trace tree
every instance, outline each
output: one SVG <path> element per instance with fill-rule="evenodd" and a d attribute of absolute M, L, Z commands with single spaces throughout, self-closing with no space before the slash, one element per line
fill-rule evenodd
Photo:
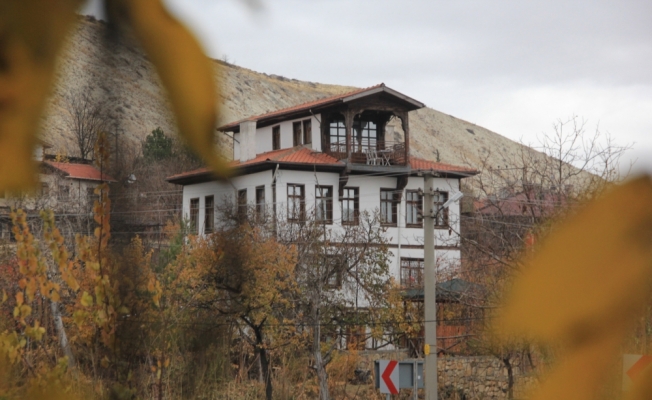
<path fill-rule="evenodd" d="M 157 126 L 146 138 L 142 145 L 142 149 L 143 157 L 148 161 L 161 161 L 172 157 L 173 153 L 173 139 L 165 135 L 165 134 L 161 128 Z"/>
<path fill-rule="evenodd" d="M 271 400 L 273 391 L 270 352 L 284 343 L 286 338 L 295 336 L 293 321 L 288 315 L 294 304 L 292 300 L 296 295 L 298 289 L 294 274 L 296 262 L 296 252 L 294 246 L 281 244 L 272 236 L 256 227 L 244 223 L 219 230 L 206 238 L 191 238 L 187 247 L 177 259 L 173 267 L 178 278 L 176 285 L 185 289 L 186 297 L 189 292 L 193 299 L 188 306 L 193 308 L 211 312 L 220 316 L 225 316 L 241 325 L 242 336 L 251 342 L 259 359 L 267 399 Z"/>
<path fill-rule="evenodd" d="M 482 167 L 482 171 L 466 190 L 470 208 L 462 218 L 463 276 L 468 280 L 482 286 L 486 292 L 480 302 L 470 299 L 464 303 L 469 307 L 483 309 L 494 308 L 501 302 L 503 290 L 516 272 L 522 268 L 523 256 L 532 252 L 541 238 L 548 235 L 553 222 L 575 211 L 581 203 L 598 195 L 611 183 L 620 179 L 619 159 L 630 146 L 618 146 L 609 135 L 603 135 L 597 128 L 592 134 L 586 131 L 586 121 L 573 117 L 565 121 L 557 121 L 553 127 L 553 132 L 542 136 L 535 147 L 522 146 L 516 155 L 504 155 L 505 165 L 497 168 L 486 163 Z M 534 368 L 531 345 L 524 341 L 496 344 L 490 331 L 479 330 L 469 344 L 475 351 L 492 354 L 500 359 L 506 367 L 508 376 L 508 397 L 513 399 L 513 361 L 520 358 L 522 368 L 526 365 Z"/>
<path fill-rule="evenodd" d="M 281 242 L 296 245 L 298 253 L 296 272 L 297 280 L 301 290 L 297 305 L 302 311 L 304 324 L 310 328 L 310 344 L 314 368 L 318 382 L 320 399 L 326 400 L 330 398 L 326 366 L 332 361 L 334 352 L 339 348 L 350 346 L 364 345 L 368 337 L 365 327 L 372 327 L 371 334 L 380 340 L 392 334 L 391 326 L 400 324 L 402 320 L 388 320 L 398 315 L 386 311 L 399 308 L 398 304 L 389 303 L 399 298 L 389 295 L 393 285 L 389 275 L 389 252 L 384 230 L 377 215 L 364 212 L 360 214 L 356 225 L 327 226 L 323 221 L 316 220 L 313 211 L 308 218 L 300 223 L 284 222 L 284 218 L 278 218 L 275 229 Z M 345 337 L 347 344 L 336 339 Z"/>
<path fill-rule="evenodd" d="M 112 117 L 109 111 L 109 105 L 107 100 L 96 100 L 92 95 L 94 88 L 91 86 L 87 86 L 75 91 L 71 90 L 64 97 L 67 116 L 65 122 L 67 127 L 74 134 L 79 155 L 82 159 L 90 159 L 93 155 L 93 150 L 99 134 L 108 130 Z"/>

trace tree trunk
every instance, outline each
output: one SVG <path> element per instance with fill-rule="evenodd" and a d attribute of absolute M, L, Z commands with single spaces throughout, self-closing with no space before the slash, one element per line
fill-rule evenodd
<path fill-rule="evenodd" d="M 51 310 L 52 312 L 55 326 L 61 347 L 64 353 L 68 360 L 68 365 L 70 368 L 74 368 L 75 362 L 70 346 L 64 326 L 62 320 L 58 302 L 50 301 Z"/>
<path fill-rule="evenodd" d="M 514 382 L 513 369 L 509 357 L 503 357 L 502 360 L 507 369 L 508 375 L 508 390 L 507 394 L 509 400 L 513 400 L 513 392 Z"/>
<path fill-rule="evenodd" d="M 317 374 L 319 390 L 319 400 L 330 400 L 328 385 L 328 377 L 321 351 L 321 334 L 319 320 L 319 309 L 313 305 L 313 319 L 314 323 L 313 334 L 313 350 L 315 367 Z"/>
<path fill-rule="evenodd" d="M 272 392 L 273 392 L 271 375 L 270 366 L 270 361 L 268 357 L 268 354 L 264 346 L 263 339 L 262 330 L 259 326 L 258 328 L 254 328 L 254 332 L 256 337 L 256 349 L 258 353 L 262 374 L 265 385 L 266 400 L 272 400 Z"/>

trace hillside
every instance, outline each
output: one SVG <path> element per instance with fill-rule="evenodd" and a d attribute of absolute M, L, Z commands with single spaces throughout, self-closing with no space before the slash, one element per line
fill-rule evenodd
<path fill-rule="evenodd" d="M 75 155 L 74 138 L 66 128 L 64 98 L 67 90 L 90 90 L 97 99 L 108 99 L 112 111 L 116 117 L 116 129 L 131 144 L 134 152 L 139 151 L 141 140 L 159 125 L 165 132 L 175 132 L 174 122 L 153 68 L 142 51 L 131 42 L 117 43 L 107 40 L 105 24 L 90 17 L 81 17 L 81 22 L 72 36 L 68 47 L 60 62 L 59 79 L 52 93 L 48 111 L 43 120 L 42 138 L 55 145 L 51 152 Z M 429 159 L 439 159 L 443 162 L 478 167 L 486 157 L 491 166 L 502 166 L 520 150 L 520 145 L 494 132 L 430 108 L 424 108 L 410 114 L 413 155 Z M 215 60 L 214 64 L 217 81 L 221 83 L 222 97 L 221 122 L 226 123 L 252 115 L 286 107 L 354 89 L 349 87 L 300 81 L 257 72 Z M 229 156 L 230 144 L 224 139 L 224 150 Z"/>

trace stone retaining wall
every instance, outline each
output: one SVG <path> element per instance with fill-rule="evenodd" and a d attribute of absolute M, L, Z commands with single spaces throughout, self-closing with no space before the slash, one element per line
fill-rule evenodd
<path fill-rule="evenodd" d="M 487 356 L 449 356 L 438 358 L 439 386 L 443 389 L 442 398 L 474 400 L 479 399 L 507 399 L 508 375 L 507 369 L 503 363 L 495 357 Z M 512 360 L 514 381 L 514 399 L 522 398 L 524 392 L 532 385 L 536 383 L 536 379 L 522 371 L 520 360 Z"/>

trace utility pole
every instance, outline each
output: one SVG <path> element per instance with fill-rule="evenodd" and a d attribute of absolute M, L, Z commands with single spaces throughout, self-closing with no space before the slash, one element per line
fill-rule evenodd
<path fill-rule="evenodd" d="M 437 283 L 436 276 L 435 253 L 436 244 L 435 229 L 435 218 L 452 204 L 457 202 L 464 196 L 459 190 L 440 206 L 435 207 L 434 199 L 435 191 L 433 187 L 433 172 L 424 173 L 424 208 L 423 213 L 424 225 L 424 288 L 425 340 L 424 344 L 425 360 L 425 400 L 438 400 L 437 353 L 437 318 L 436 287 Z"/>
<path fill-rule="evenodd" d="M 437 210 L 434 210 L 433 189 L 432 185 L 433 179 L 432 173 L 426 173 L 424 176 L 424 210 L 423 214 L 424 224 L 424 268 L 425 280 L 424 284 L 425 338 L 424 344 L 425 352 L 425 395 L 426 400 L 438 400 L 437 363 L 437 343 L 436 320 L 437 316 L 436 291 L 434 217 Z"/>

